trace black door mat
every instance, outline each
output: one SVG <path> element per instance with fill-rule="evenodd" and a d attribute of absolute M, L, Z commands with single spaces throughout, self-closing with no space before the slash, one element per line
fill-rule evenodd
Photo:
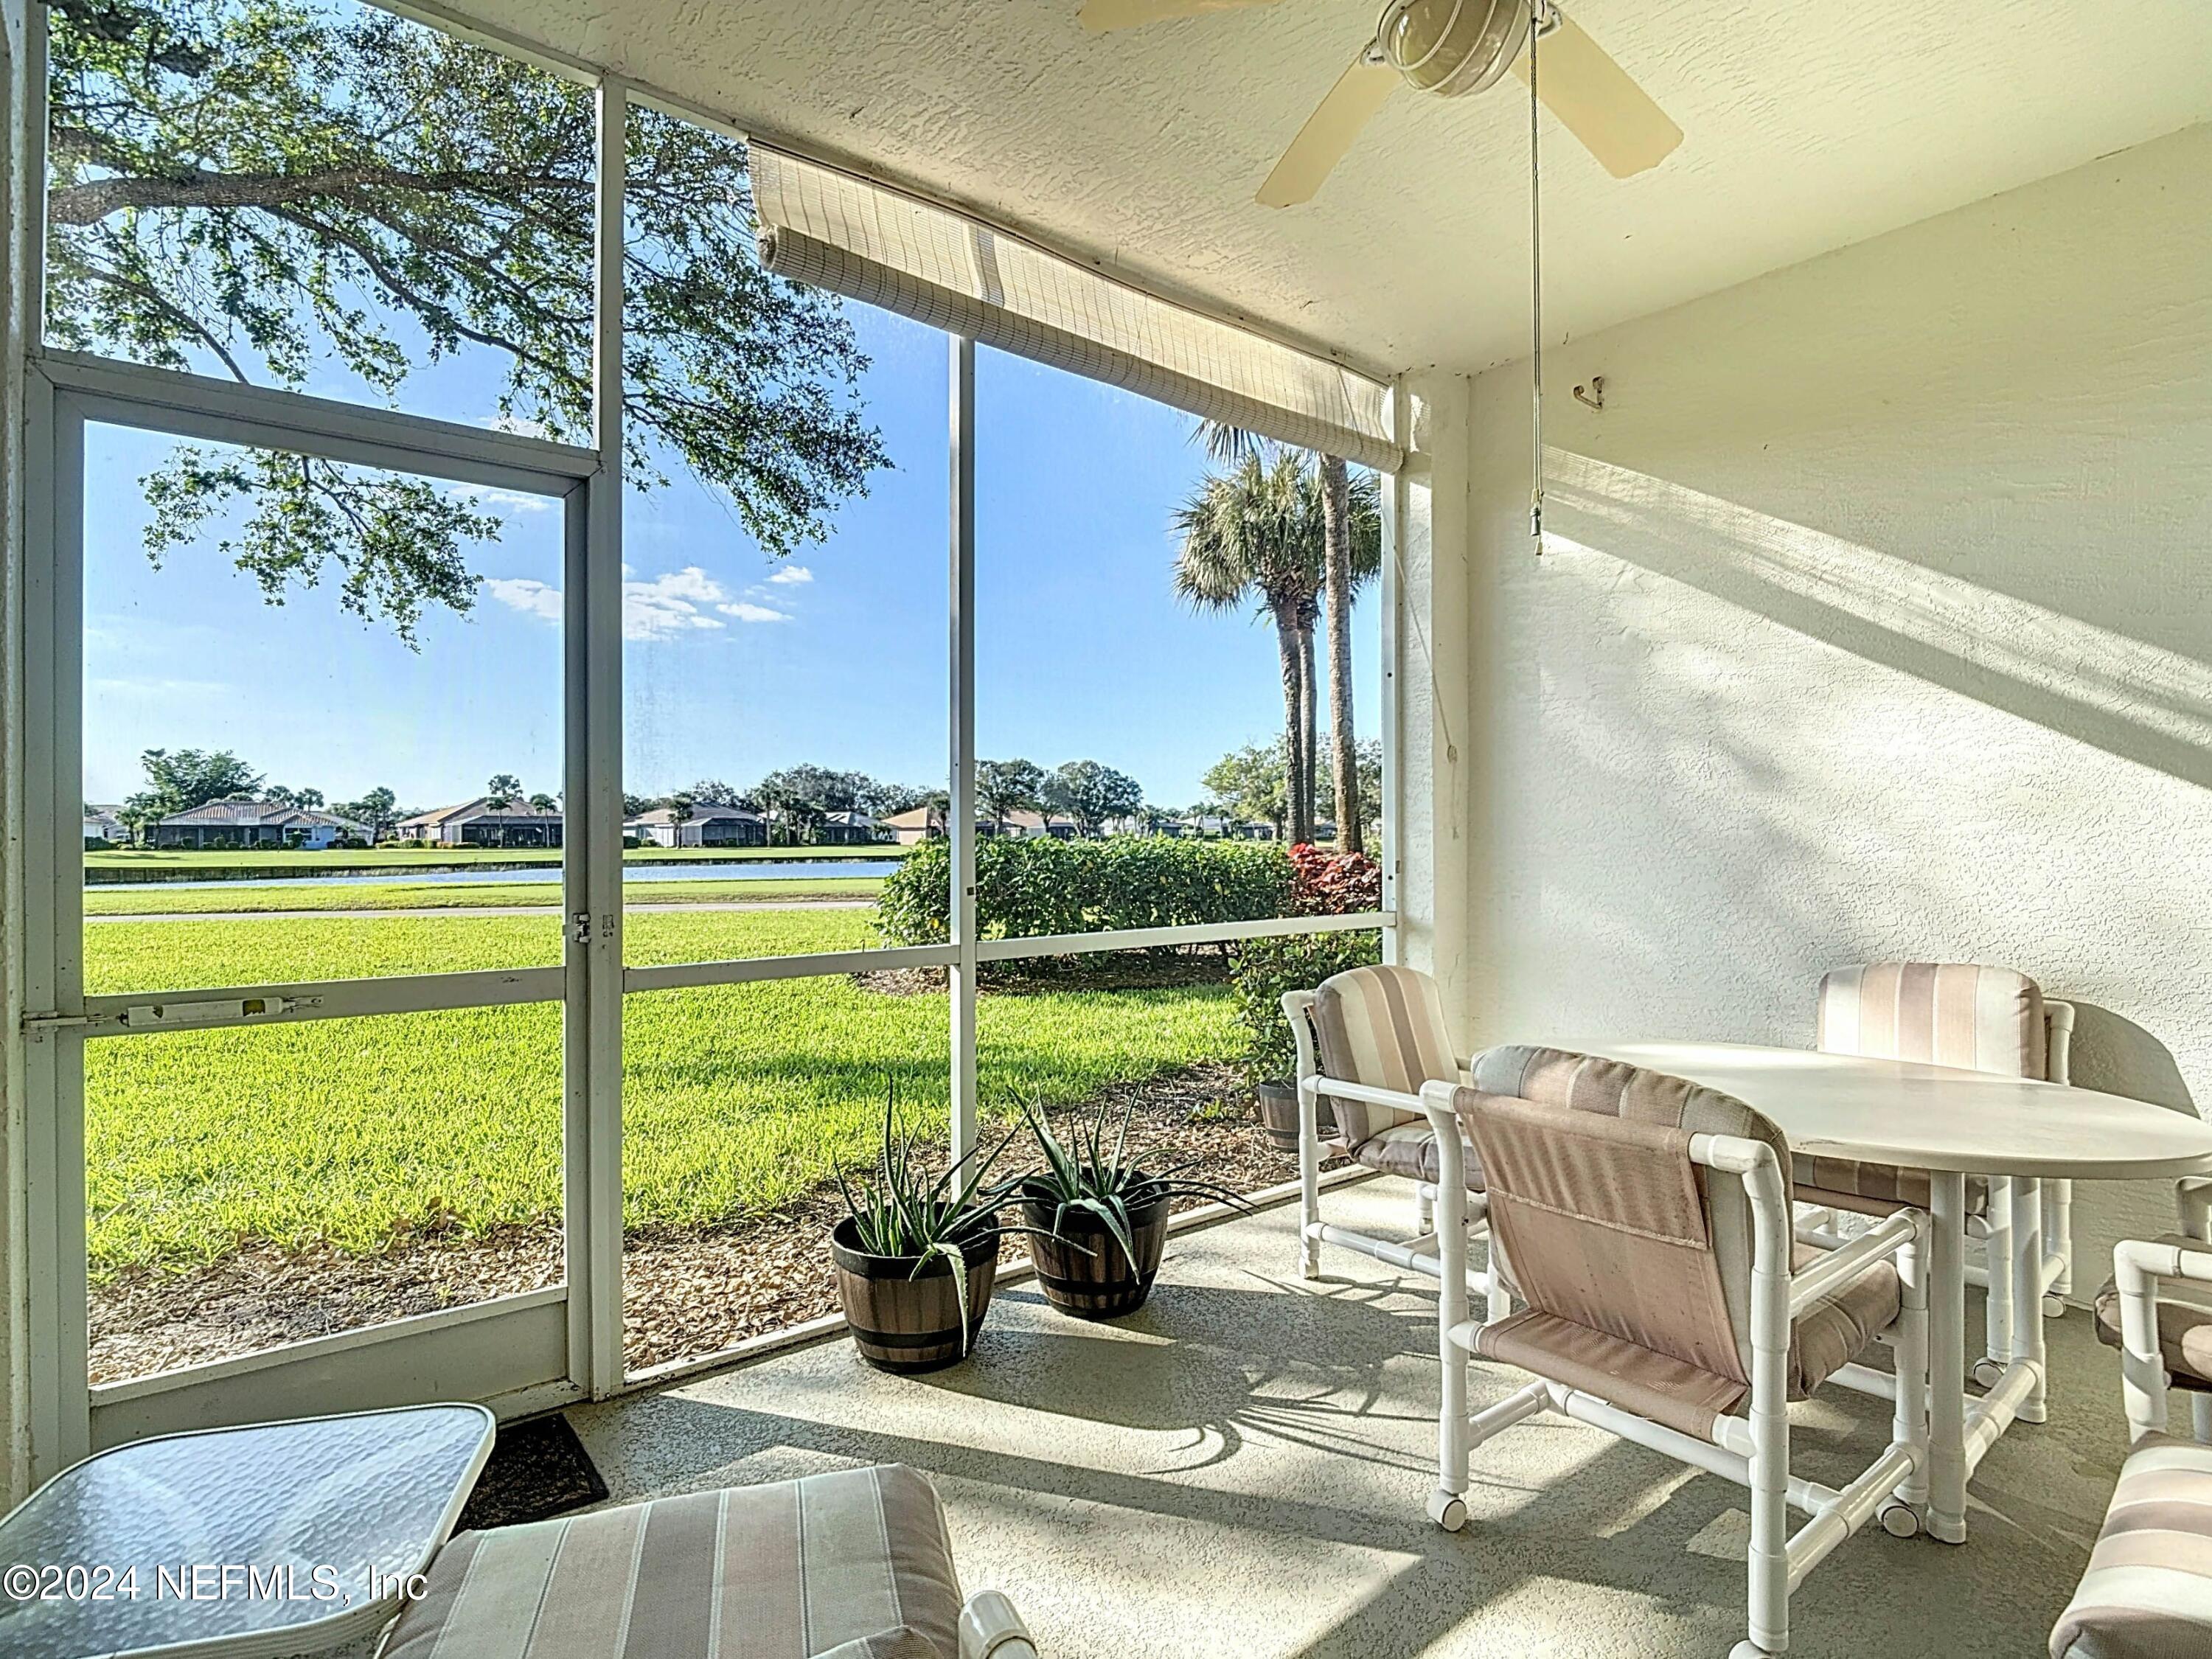
<path fill-rule="evenodd" d="M 491 1453 L 458 1522 L 456 1531 L 505 1527 L 546 1519 L 607 1498 L 609 1490 L 566 1416 L 557 1413 L 500 1425 Z"/>

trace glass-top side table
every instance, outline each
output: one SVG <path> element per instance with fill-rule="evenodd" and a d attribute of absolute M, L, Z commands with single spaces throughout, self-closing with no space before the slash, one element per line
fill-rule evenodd
<path fill-rule="evenodd" d="M 0 1651 L 13 1659 L 113 1659 L 159 1654 L 164 1659 L 265 1659 L 328 1650 L 374 1631 L 396 1613 L 410 1577 L 423 1571 L 447 1537 L 492 1446 L 494 1417 L 481 1406 L 450 1403 L 199 1431 L 139 1441 L 97 1454 L 51 1480 L 0 1523 Z"/>

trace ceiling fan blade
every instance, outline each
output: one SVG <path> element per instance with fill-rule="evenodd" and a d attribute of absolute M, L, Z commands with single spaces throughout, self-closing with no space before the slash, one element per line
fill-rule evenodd
<path fill-rule="evenodd" d="M 1277 0 L 1086 0 L 1079 15 L 1079 22 L 1087 32 L 1100 33 L 1139 26 L 1143 24 L 1256 5 L 1275 3 Z"/>
<path fill-rule="evenodd" d="M 1562 17 L 1559 26 L 1540 40 L 1540 100 L 1614 178 L 1625 179 L 1659 165 L 1682 142 L 1682 131 L 1572 18 Z M 1528 60 L 1525 52 L 1513 67 L 1524 83 L 1528 80 Z"/>
<path fill-rule="evenodd" d="M 1364 51 L 1310 116 L 1260 188 L 1255 199 L 1262 205 L 1279 208 L 1310 201 L 1401 79 L 1398 71 L 1390 66 L 1367 62 Z"/>

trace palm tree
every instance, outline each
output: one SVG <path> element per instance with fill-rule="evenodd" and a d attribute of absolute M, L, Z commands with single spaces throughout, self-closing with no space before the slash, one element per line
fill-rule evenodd
<path fill-rule="evenodd" d="M 1285 702 L 1285 792 L 1293 841 L 1311 839 L 1315 790 L 1313 632 L 1326 570 L 1324 487 L 1321 472 L 1303 453 L 1271 447 L 1264 451 L 1248 447 L 1240 463 L 1209 476 L 1179 509 L 1174 523 L 1182 539 L 1174 576 L 1177 593 L 1198 609 L 1227 611 L 1255 603 L 1275 624 Z M 1379 524 L 1374 482 L 1366 477 L 1349 489 L 1347 587 L 1352 591 L 1379 571 Z"/>
<path fill-rule="evenodd" d="M 1358 584 L 1367 577 L 1355 575 L 1354 543 L 1366 528 L 1354 520 L 1354 487 L 1347 463 L 1340 457 L 1319 456 L 1323 523 L 1322 597 L 1328 659 L 1332 773 L 1340 850 L 1363 853 L 1365 805 L 1359 796 L 1352 684 L 1351 610 Z M 1261 441 L 1253 433 L 1225 422 L 1202 421 L 1198 434 L 1210 457 L 1218 463 L 1239 462 L 1255 452 Z M 1311 667 L 1311 618 L 1306 623 L 1306 706 L 1303 718 L 1305 776 L 1312 781 L 1316 766 Z M 1363 493 L 1370 505 L 1367 526 L 1376 526 L 1373 475 L 1362 474 Z"/>

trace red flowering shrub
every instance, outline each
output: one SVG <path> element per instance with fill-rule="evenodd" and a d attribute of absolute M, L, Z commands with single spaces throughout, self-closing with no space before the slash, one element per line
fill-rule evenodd
<path fill-rule="evenodd" d="M 1302 915 L 1343 915 L 1376 911 L 1382 908 L 1382 868 L 1377 861 L 1360 853 L 1329 854 L 1304 842 L 1289 849 L 1293 870 L 1293 911 Z"/>

